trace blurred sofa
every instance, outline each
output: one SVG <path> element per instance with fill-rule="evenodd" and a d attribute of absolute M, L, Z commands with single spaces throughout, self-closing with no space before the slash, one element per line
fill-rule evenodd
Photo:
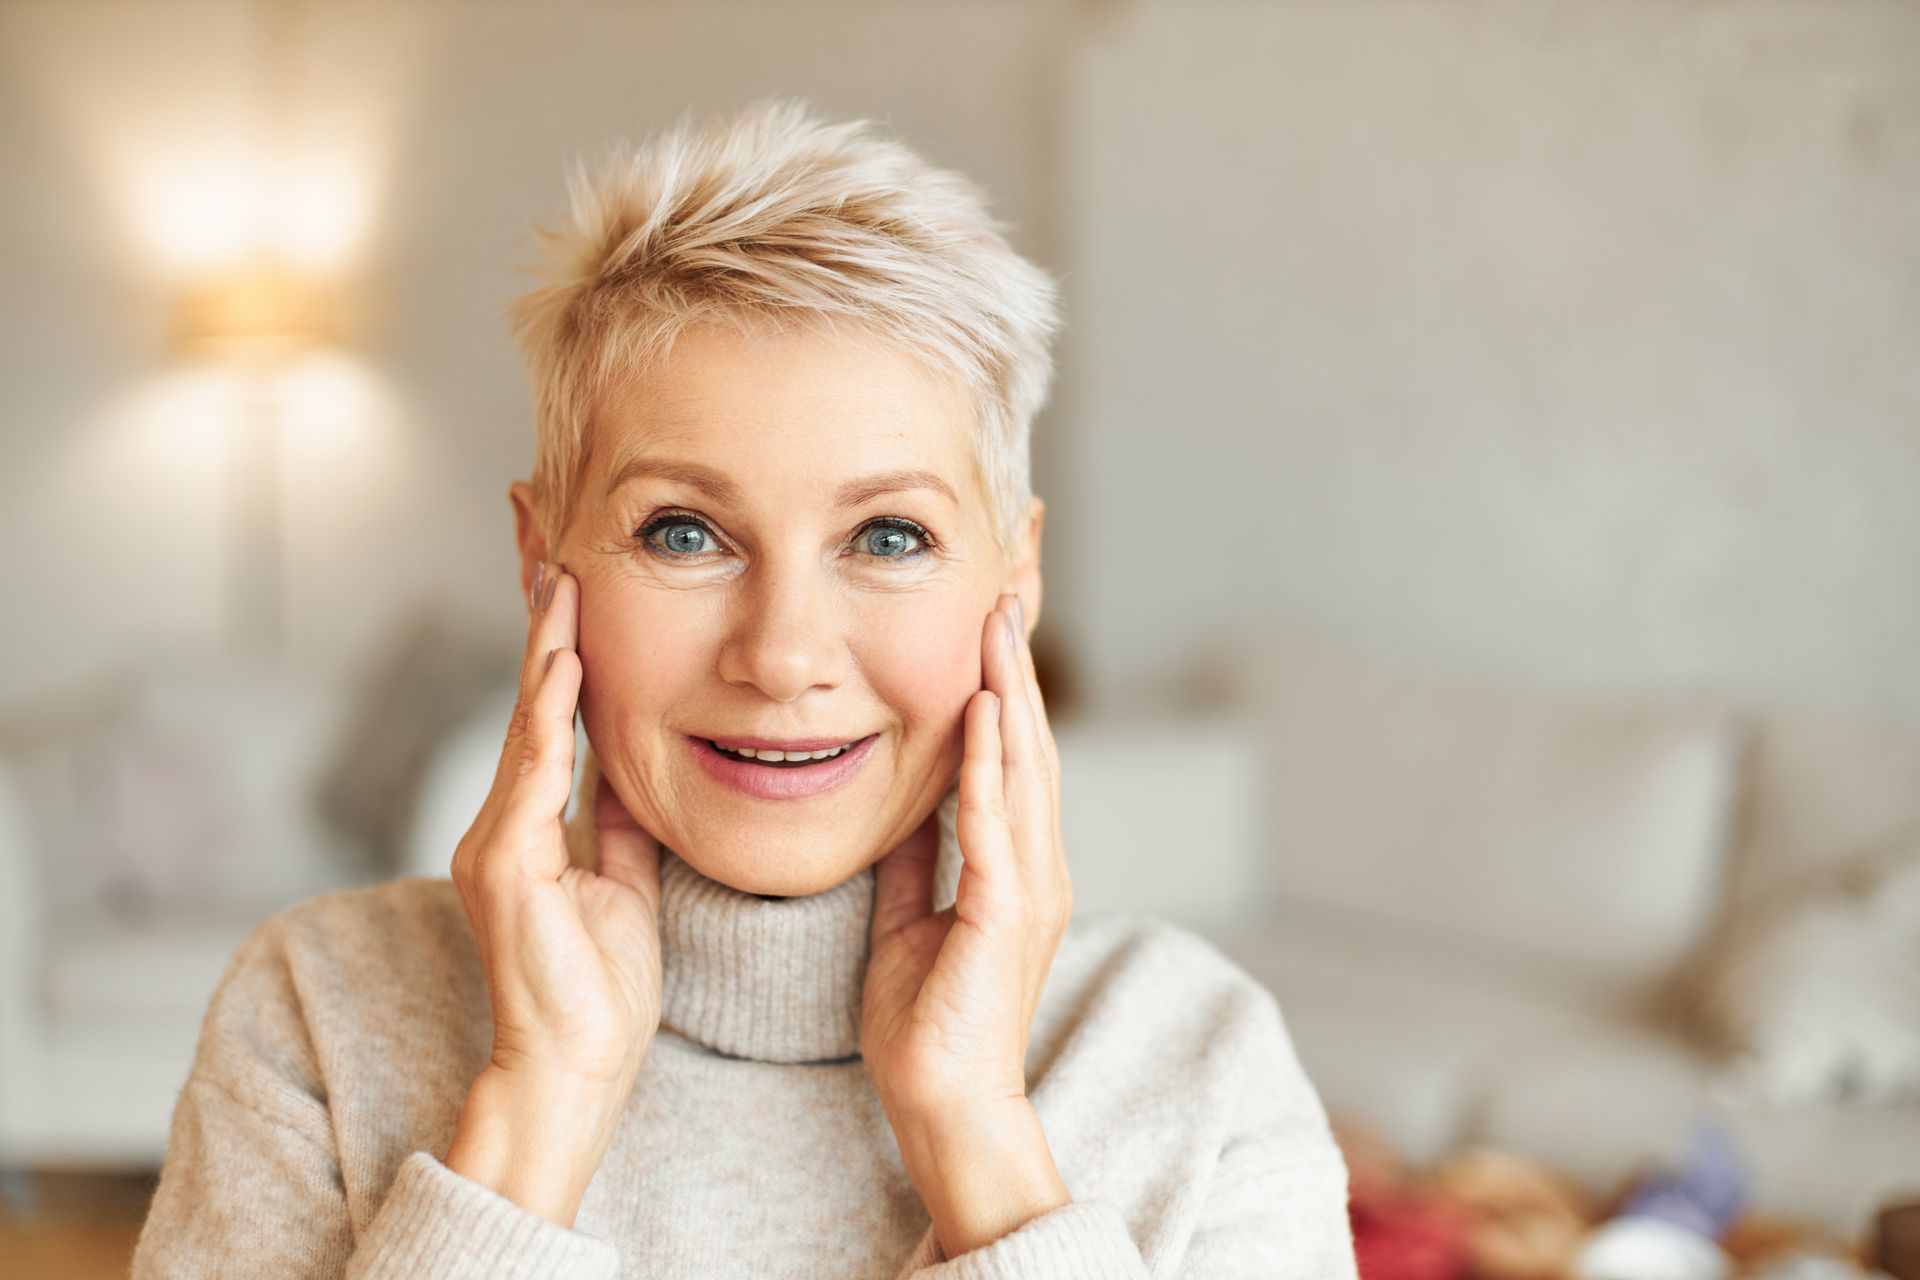
<path fill-rule="evenodd" d="M 1249 665 L 1238 697 L 1259 731 L 1261 829 L 1270 845 L 1269 921 L 1223 935 L 1223 947 L 1277 991 L 1297 1048 L 1329 1107 L 1364 1118 L 1417 1162 L 1467 1143 L 1485 1143 L 1545 1160 L 1604 1196 L 1649 1164 L 1680 1154 L 1691 1117 L 1706 1111 L 1723 1121 L 1748 1161 L 1753 1204 L 1855 1234 L 1881 1201 L 1920 1190 L 1920 1095 L 1900 1105 L 1773 1103 L 1747 1086 L 1705 1016 L 1726 946 L 1744 917 L 1783 904 L 1920 819 L 1920 742 L 1896 732 L 1812 718 L 1737 717 L 1709 704 L 1543 696 L 1348 656 L 1306 642 L 1274 646 Z"/>
<path fill-rule="evenodd" d="M 349 843 L 313 817 L 313 784 L 336 740 L 344 699 L 342 681 L 323 672 L 241 660 L 181 662 L 160 659 L 104 677 L 98 685 L 17 710 L 0 724 L 0 1170 L 46 1165 L 129 1167 L 152 1166 L 163 1151 L 175 1096 L 184 1079 L 208 998 L 238 943 L 255 924 L 290 901 L 364 877 L 364 864 Z"/>

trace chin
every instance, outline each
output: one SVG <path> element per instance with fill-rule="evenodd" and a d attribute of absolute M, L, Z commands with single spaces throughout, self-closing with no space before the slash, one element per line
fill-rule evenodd
<path fill-rule="evenodd" d="M 685 862 L 707 878 L 746 893 L 764 897 L 784 898 L 813 895 L 837 886 L 866 868 L 874 860 L 859 852 L 840 850 L 797 852 L 791 846 L 777 857 L 770 857 L 765 847 L 711 849 L 696 844 L 680 855 Z"/>

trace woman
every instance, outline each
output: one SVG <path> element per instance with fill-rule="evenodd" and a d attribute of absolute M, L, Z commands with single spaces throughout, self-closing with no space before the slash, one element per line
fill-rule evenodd
<path fill-rule="evenodd" d="M 213 997 L 134 1275 L 1352 1277 L 1344 1164 L 1269 993 L 1196 936 L 1147 918 L 1070 922 L 1072 894 L 1058 831 L 1059 769 L 1026 640 L 1039 615 L 1042 503 L 1027 490 L 1028 431 L 1048 388 L 1055 286 L 1008 247 L 974 187 L 858 123 L 830 124 L 776 100 L 701 130 L 684 123 L 574 190 L 572 228 L 550 236 L 556 279 L 515 302 L 514 322 L 534 383 L 539 436 L 533 479 L 510 487 L 531 618 L 519 696 L 490 796 L 452 859 L 452 881 L 407 880 L 326 895 L 285 910 L 244 943 Z M 570 820 L 576 710 L 591 748 Z"/>

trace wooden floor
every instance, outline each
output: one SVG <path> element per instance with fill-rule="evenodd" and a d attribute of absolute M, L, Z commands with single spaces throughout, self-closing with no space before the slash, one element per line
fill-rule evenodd
<path fill-rule="evenodd" d="M 124 1278 L 154 1184 L 153 1176 L 42 1171 L 23 1183 L 9 1183 L 7 1203 L 0 1205 L 0 1276 L 68 1280 L 103 1280 Z M 21 1185 L 28 1187 L 28 1204 L 19 1203 Z"/>

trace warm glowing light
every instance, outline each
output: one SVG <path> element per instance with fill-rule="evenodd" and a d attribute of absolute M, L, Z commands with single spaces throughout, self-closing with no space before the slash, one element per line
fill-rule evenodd
<path fill-rule="evenodd" d="M 274 381 L 273 394 L 280 409 L 290 454 L 315 460 L 322 454 L 360 460 L 396 433 L 398 412 L 384 381 L 363 361 L 339 351 L 313 351 L 289 363 Z"/>
<path fill-rule="evenodd" d="M 9 103 L 62 143 L 78 168 L 89 174 L 143 259 L 164 283 L 221 272 L 269 256 L 301 271 L 341 278 L 361 269 L 401 138 L 435 46 L 459 16 L 440 5 L 353 6 L 224 3 L 197 5 L 120 5 L 108 23 L 89 5 L 0 5 L 0 51 L 11 76 Z"/>
<path fill-rule="evenodd" d="M 262 195 L 256 173 L 236 154 L 221 156 L 175 157 L 172 162 L 154 155 L 131 182 L 138 192 L 136 203 L 142 214 L 137 224 L 160 261 L 176 272 L 194 274 L 226 267 L 257 251 L 263 219 Z"/>
<path fill-rule="evenodd" d="M 296 490 L 314 489 L 313 503 L 334 510 L 367 500 L 367 491 L 382 491 L 398 463 L 400 412 L 384 382 L 367 363 L 343 352 L 316 350 L 264 371 L 225 361 L 187 361 L 116 398 L 77 436 L 71 460 L 74 475 L 107 492 L 183 487 L 192 493 L 220 493 L 238 432 L 259 428 L 263 406 L 284 433 L 287 477 Z"/>
<path fill-rule="evenodd" d="M 308 274 L 336 273 L 351 265 L 367 239 L 374 206 L 372 185 L 362 166 L 346 155 L 300 154 L 273 165 L 235 150 L 149 158 L 131 178 L 139 228 L 150 252 L 173 274 L 191 277 L 229 270 L 267 256 Z"/>
<path fill-rule="evenodd" d="M 196 355 L 223 355 L 247 359 L 279 359 L 341 338 L 343 323 L 338 295 L 325 281 L 266 258 L 230 272 L 195 280 L 181 290 L 174 317 L 174 341 L 183 352 Z"/>
<path fill-rule="evenodd" d="M 294 267 L 310 272 L 334 272 L 346 265 L 367 240 L 373 216 L 374 195 L 363 158 L 345 153 L 329 155 L 314 150 L 283 166 L 276 176 L 267 207 L 267 249 Z"/>

